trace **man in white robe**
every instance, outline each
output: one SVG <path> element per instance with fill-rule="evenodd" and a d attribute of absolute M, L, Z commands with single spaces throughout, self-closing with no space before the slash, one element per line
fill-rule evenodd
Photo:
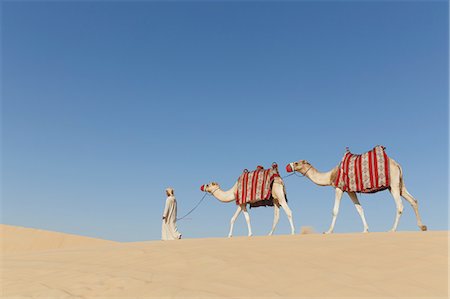
<path fill-rule="evenodd" d="M 165 207 L 162 219 L 162 240 L 172 240 L 181 239 L 181 235 L 177 228 L 176 224 L 177 210 L 177 204 L 176 199 L 174 195 L 174 189 L 170 188 L 165 189 L 167 197 Z"/>

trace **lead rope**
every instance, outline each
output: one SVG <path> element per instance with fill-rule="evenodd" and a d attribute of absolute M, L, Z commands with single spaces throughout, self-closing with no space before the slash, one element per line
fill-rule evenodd
<path fill-rule="evenodd" d="M 181 220 L 186 217 L 194 211 L 201 203 L 207 195 L 209 195 L 208 191 L 207 193 L 206 191 L 205 193 L 198 203 L 186 214 L 182 217 L 178 218 L 176 218 L 176 222 L 177 221 Z M 220 188 L 218 188 L 214 190 L 211 194 L 212 195 Z"/>
<path fill-rule="evenodd" d="M 208 194 L 209 193 L 205 193 L 203 197 L 200 200 L 188 213 L 183 216 L 179 218 L 176 218 L 177 221 L 181 220 L 186 217 L 190 214 L 201 204 L 204 199 Z"/>
<path fill-rule="evenodd" d="M 285 175 L 286 176 L 281 177 L 282 179 L 286 178 L 295 174 L 295 170 L 293 173 Z"/>

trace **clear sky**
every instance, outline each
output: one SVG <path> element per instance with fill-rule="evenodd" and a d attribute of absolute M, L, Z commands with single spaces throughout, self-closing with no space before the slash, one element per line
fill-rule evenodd
<path fill-rule="evenodd" d="M 123 241 L 159 239 L 166 186 L 174 186 L 177 197 L 179 217 L 191 209 L 203 195 L 200 185 L 214 180 L 229 189 L 244 169 L 278 162 L 283 176 L 288 162 L 305 158 L 320 170 L 328 170 L 338 164 L 347 145 L 354 153 L 363 153 L 378 144 L 386 145 L 388 155 L 402 165 L 406 186 L 417 199 L 424 223 L 432 230 L 448 229 L 448 44 L 448 5 L 446 1 L 382 1 L 196 2 L 20 2 L 3 1 L 2 9 L 2 223 L 47 229 Z M 296 227 L 313 226 L 318 233 L 329 228 L 335 191 L 330 187 L 318 187 L 307 179 L 290 176 L 284 180 Z M 223 204 L 209 196 L 196 211 L 177 225 L 185 237 L 225 237 L 228 232 L 230 219 L 236 208 L 234 203 Z M 395 203 L 387 190 L 373 195 L 362 195 L 360 199 L 371 231 L 386 231 L 392 226 L 395 216 Z M 349 198 L 345 194 L 336 225 L 337 233 L 363 231 L 362 223 Z M 269 233 L 273 216 L 272 208 L 250 209 L 254 235 Z M 405 208 L 398 230 L 418 230 L 412 208 L 404 200 Z M 276 234 L 289 234 L 288 221 L 282 211 Z M 241 216 L 235 224 L 235 235 L 246 235 L 245 219 Z"/>

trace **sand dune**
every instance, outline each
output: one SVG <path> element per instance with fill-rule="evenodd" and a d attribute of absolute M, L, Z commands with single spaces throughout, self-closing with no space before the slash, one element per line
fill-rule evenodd
<path fill-rule="evenodd" d="M 69 236 L 62 247 L 50 237 L 61 238 L 61 234 L 39 231 L 33 236 L 32 230 L 3 228 L 6 232 L 7 250 L 2 253 L 2 298 L 15 298 L 29 296 L 45 298 L 105 298 L 109 297 L 134 298 L 230 297 L 234 298 L 277 297 L 306 298 L 317 297 L 426 298 L 447 298 L 448 268 L 448 232 L 414 232 L 324 235 L 320 234 L 224 239 L 189 239 L 177 241 L 156 241 L 133 243 L 117 243 L 81 237 L 76 247 L 69 246 Z M 15 253 L 12 248 L 27 248 Z M 46 249 L 41 243 L 53 244 Z M 32 236 L 32 241 L 20 240 Z"/>
<path fill-rule="evenodd" d="M 80 247 L 105 245 L 117 243 L 116 242 L 68 234 L 36 229 L 0 224 L 0 230 L 1 250 L 6 253 L 13 252 L 21 252 L 43 250 L 75 248 Z"/>

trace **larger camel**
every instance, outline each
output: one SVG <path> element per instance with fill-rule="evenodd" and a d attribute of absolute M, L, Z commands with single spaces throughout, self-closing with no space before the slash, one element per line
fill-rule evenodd
<path fill-rule="evenodd" d="M 391 179 L 388 188 L 395 201 L 397 211 L 394 223 L 391 232 L 396 232 L 400 217 L 403 211 L 403 204 L 401 198 L 402 197 L 409 202 L 414 210 L 416 217 L 418 226 L 422 231 L 426 231 L 427 227 L 423 224 L 418 209 L 418 205 L 417 201 L 407 190 L 404 183 L 401 166 L 397 162 L 390 158 L 388 158 L 389 168 Z M 298 160 L 300 161 L 290 163 L 286 166 L 286 170 L 289 172 L 297 171 L 307 177 L 316 184 L 320 186 L 333 186 L 333 182 L 337 175 L 339 169 L 339 165 L 327 172 L 320 172 L 315 168 L 306 160 Z M 333 232 L 342 196 L 345 191 L 335 186 L 335 201 L 332 216 L 332 221 L 329 229 L 326 233 L 331 233 Z M 362 220 L 364 228 L 364 233 L 368 232 L 368 225 L 366 221 L 363 209 L 355 192 L 347 192 Z"/>
<path fill-rule="evenodd" d="M 271 192 L 273 200 L 274 216 L 273 225 L 269 235 L 272 235 L 275 229 L 279 219 L 279 210 L 280 206 L 283 208 L 288 218 L 291 228 L 291 234 L 295 234 L 295 230 L 292 217 L 292 212 L 287 203 L 282 179 L 277 176 L 274 180 Z M 238 183 L 236 182 L 232 188 L 226 191 L 223 191 L 218 183 L 212 181 L 212 183 L 203 185 L 200 187 L 201 191 L 207 192 L 213 195 L 217 199 L 222 202 L 227 203 L 236 201 L 235 195 L 236 193 Z M 234 224 L 240 213 L 243 212 L 248 228 L 248 236 L 252 236 L 252 233 L 249 215 L 247 211 L 247 203 L 237 205 L 237 209 L 230 222 L 230 229 L 228 237 L 232 237 Z"/>

